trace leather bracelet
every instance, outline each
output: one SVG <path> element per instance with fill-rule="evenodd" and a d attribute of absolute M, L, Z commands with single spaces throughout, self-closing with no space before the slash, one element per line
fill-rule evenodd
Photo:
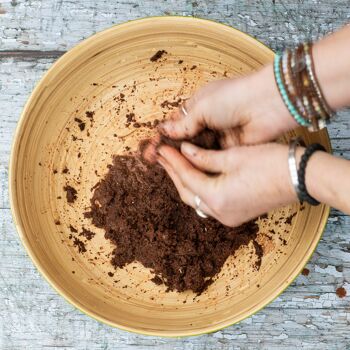
<path fill-rule="evenodd" d="M 319 205 L 320 203 L 308 193 L 305 182 L 305 175 L 307 164 L 310 158 L 314 152 L 319 151 L 326 151 L 324 147 L 321 144 L 315 143 L 308 146 L 305 151 L 301 158 L 299 165 L 298 174 L 298 183 L 299 181 L 298 189 L 299 189 L 298 193 L 298 197 L 300 201 L 301 202 L 305 202 L 304 201 L 314 206 Z"/>
<path fill-rule="evenodd" d="M 312 52 L 312 43 L 303 43 L 305 55 L 305 60 L 307 71 L 314 88 L 316 94 L 319 100 L 321 107 L 321 108 L 325 114 L 324 118 L 327 119 L 331 118 L 334 114 L 334 112 L 330 107 L 325 98 L 323 94 L 315 73 L 313 57 Z"/>

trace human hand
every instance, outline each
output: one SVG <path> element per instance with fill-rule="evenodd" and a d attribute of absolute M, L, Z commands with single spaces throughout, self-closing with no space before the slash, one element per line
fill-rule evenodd
<path fill-rule="evenodd" d="M 186 117 L 180 109 L 173 112 L 169 120 L 160 125 L 161 132 L 173 139 L 188 139 L 194 136 L 206 127 L 223 132 L 222 147 L 226 148 L 240 144 L 255 144 L 273 140 L 286 131 L 299 126 L 290 115 L 281 98 L 275 83 L 272 65 L 268 65 L 259 71 L 241 78 L 220 80 L 209 83 L 197 91 L 190 99 L 186 101 L 184 107 L 188 113 Z"/>
<path fill-rule="evenodd" d="M 205 150 L 183 141 L 180 152 L 169 146 L 163 145 L 158 148 L 158 161 L 165 169 L 173 181 L 182 200 L 190 206 L 195 207 L 194 199 L 197 194 L 201 200 L 200 210 L 215 218 L 227 226 L 236 226 L 278 207 L 297 201 L 297 197 L 290 179 L 288 167 L 288 146 L 272 143 L 262 145 L 234 147 L 220 151 Z M 206 175 L 213 172 L 218 175 Z"/>

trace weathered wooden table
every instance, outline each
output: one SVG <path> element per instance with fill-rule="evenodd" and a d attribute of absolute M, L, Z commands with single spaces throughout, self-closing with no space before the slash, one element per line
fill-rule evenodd
<path fill-rule="evenodd" d="M 336 29 L 350 21 L 350 0 L 314 1 L 293 0 L 288 2 L 272 1 L 196 0 L 118 0 L 0 0 L 0 233 L 0 349 L 87 349 L 91 350 L 114 349 L 146 349 L 154 347 L 161 349 L 201 350 L 208 349 L 350 349 L 350 297 L 339 298 L 334 291 L 342 285 L 350 295 L 350 217 L 333 210 L 326 231 L 313 257 L 306 267 L 311 271 L 308 276 L 300 275 L 281 296 L 263 310 L 243 322 L 213 334 L 183 339 L 166 339 L 137 335 L 114 329 L 99 323 L 76 310 L 58 295 L 39 274 L 26 254 L 19 240 L 11 218 L 8 191 L 8 163 L 13 132 L 24 104 L 37 81 L 58 57 L 74 45 L 94 33 L 115 24 L 131 19 L 155 15 L 180 15 L 204 17 L 226 23 L 251 34 L 274 49 L 285 47 L 307 38 L 316 38 Z M 350 159 L 350 110 L 341 113 L 329 129 L 335 153 Z"/>

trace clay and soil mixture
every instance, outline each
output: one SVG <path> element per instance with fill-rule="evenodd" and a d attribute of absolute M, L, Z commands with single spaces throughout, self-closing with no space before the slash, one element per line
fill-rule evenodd
<path fill-rule="evenodd" d="M 236 228 L 227 227 L 212 218 L 204 219 L 199 217 L 193 209 L 182 202 L 173 183 L 161 166 L 147 162 L 141 157 L 142 151 L 134 155 L 115 156 L 106 176 L 96 185 L 91 202 L 91 210 L 84 215 L 92 219 L 92 223 L 97 227 L 104 229 L 106 239 L 110 240 L 115 246 L 111 262 L 115 268 L 121 268 L 130 263 L 137 261 L 153 271 L 156 276 L 151 280 L 157 284 L 165 284 L 168 290 L 175 290 L 181 292 L 189 289 L 198 294 L 202 293 L 213 281 L 214 276 L 219 273 L 227 258 L 242 246 L 248 245 L 252 241 L 257 257 L 254 267 L 259 269 L 263 252 L 260 245 L 255 241 L 258 231 L 258 225 L 253 221 Z M 218 143 L 214 134 L 209 132 L 202 137 L 192 141 L 207 148 L 218 148 Z M 162 137 L 162 142 L 178 146 Z"/>

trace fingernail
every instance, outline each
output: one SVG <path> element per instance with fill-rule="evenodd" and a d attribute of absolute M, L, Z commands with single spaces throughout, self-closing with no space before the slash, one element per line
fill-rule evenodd
<path fill-rule="evenodd" d="M 197 152 L 197 147 L 190 143 L 186 142 L 182 142 L 181 147 L 181 152 L 185 155 L 191 156 L 192 157 L 196 156 Z"/>

